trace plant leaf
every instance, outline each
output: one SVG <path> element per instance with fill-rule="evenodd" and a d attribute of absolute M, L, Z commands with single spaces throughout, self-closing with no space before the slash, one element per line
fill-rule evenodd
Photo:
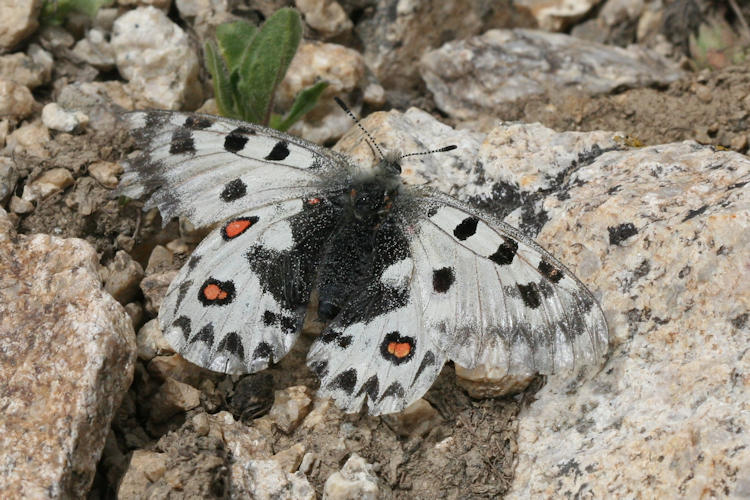
<path fill-rule="evenodd" d="M 278 86 L 285 74 L 301 40 L 302 28 L 299 12 L 289 8 L 282 8 L 272 15 L 257 32 L 250 45 L 245 52 L 239 67 L 239 76 L 238 89 L 243 99 L 247 113 L 245 120 L 266 125 L 270 118 L 274 95 Z"/>
<path fill-rule="evenodd" d="M 305 114 L 314 108 L 318 101 L 322 93 L 329 84 L 325 81 L 320 81 L 313 85 L 304 89 L 298 93 L 292 106 L 282 121 L 277 126 L 272 127 L 282 131 L 286 131 Z"/>
<path fill-rule="evenodd" d="M 209 40 L 204 46 L 206 64 L 212 77 L 217 107 L 222 116 L 233 118 L 243 118 L 240 114 L 235 96 L 235 91 L 231 83 L 229 71 L 224 60 L 219 53 L 214 43 Z"/>
<path fill-rule="evenodd" d="M 240 20 L 219 25 L 216 29 L 216 40 L 220 51 L 231 73 L 238 68 L 244 53 L 251 43 L 258 30 L 255 26 L 245 21 Z"/>
<path fill-rule="evenodd" d="M 73 12 L 79 12 L 93 18 L 101 7 L 112 4 L 115 0 L 45 0 L 40 15 L 43 22 L 54 24 L 62 24 L 67 16 Z"/>

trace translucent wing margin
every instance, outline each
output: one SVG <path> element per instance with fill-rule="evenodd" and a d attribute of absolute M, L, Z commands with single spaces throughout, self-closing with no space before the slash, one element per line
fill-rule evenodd
<path fill-rule="evenodd" d="M 122 115 L 141 149 L 139 156 L 127 163 L 117 193 L 136 199 L 150 194 L 145 208 L 158 207 L 165 222 L 178 215 L 186 216 L 197 228 L 230 218 L 245 210 L 285 199 L 301 198 L 331 186 L 327 173 L 348 169 L 346 160 L 340 155 L 298 138 L 267 128 L 239 121 L 207 115 L 162 111 L 139 111 Z"/>
<path fill-rule="evenodd" d="M 545 250 L 515 229 L 447 196 L 435 195 L 421 199 L 421 215 L 413 226 L 409 249 L 416 265 L 410 293 L 419 295 L 424 320 L 434 342 L 449 358 L 467 369 L 484 364 L 515 374 L 536 372 L 546 374 L 574 369 L 578 365 L 598 362 L 608 349 L 609 333 L 603 312 L 590 291 L 569 271 Z"/>

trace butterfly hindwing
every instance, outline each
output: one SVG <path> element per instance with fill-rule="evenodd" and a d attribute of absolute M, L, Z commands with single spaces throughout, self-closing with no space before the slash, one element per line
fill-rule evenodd
<path fill-rule="evenodd" d="M 410 244 L 416 267 L 411 293 L 420 295 L 427 329 L 435 342 L 451 360 L 470 369 L 482 363 L 512 373 L 552 373 L 595 361 L 605 354 L 608 344 L 608 332 L 604 315 L 590 292 L 565 267 L 539 246 L 516 230 L 451 198 L 437 195 L 427 199 L 415 225 Z"/>
<path fill-rule="evenodd" d="M 119 193 L 135 199 L 150 193 L 146 209 L 157 205 L 165 221 L 179 215 L 188 217 L 196 228 L 228 219 L 245 210 L 272 202 L 304 197 L 308 194 L 330 186 L 330 179 L 323 181 L 331 171 L 346 171 L 346 161 L 340 155 L 298 138 L 264 127 L 230 119 L 198 114 L 157 111 L 143 111 L 123 115 L 141 149 L 140 155 L 130 162 L 121 180 Z"/>
<path fill-rule="evenodd" d="M 407 239 L 398 225 L 386 222 L 376 231 L 374 250 L 363 290 L 352 298 L 309 349 L 308 365 L 321 379 L 320 393 L 334 397 L 339 406 L 350 412 L 358 412 L 366 398 L 369 413 L 375 415 L 400 411 L 423 395 L 435 380 L 445 361 L 445 357 L 426 332 L 420 296 L 411 294 L 409 289 L 415 266 L 410 254 Z"/>
<path fill-rule="evenodd" d="M 227 221 L 208 235 L 197 248 L 170 287 L 159 312 L 159 321 L 167 339 L 182 355 L 192 362 L 212 370 L 229 373 L 257 372 L 284 356 L 296 341 L 310 294 L 322 246 L 328 238 L 334 220 L 330 208 L 321 203 L 312 204 L 305 200 L 298 199 L 272 204 L 246 212 Z"/>

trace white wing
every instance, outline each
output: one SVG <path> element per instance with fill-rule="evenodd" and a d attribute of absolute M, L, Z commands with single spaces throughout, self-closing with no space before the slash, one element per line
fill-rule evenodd
<path fill-rule="evenodd" d="M 176 350 L 191 362 L 212 370 L 229 373 L 255 372 L 278 360 L 287 353 L 296 340 L 304 317 L 322 248 L 335 221 L 323 203 L 310 204 L 300 200 L 291 200 L 251 210 L 222 224 L 204 239 L 170 286 L 159 313 L 159 321 L 166 338 Z"/>
<path fill-rule="evenodd" d="M 234 120 L 207 115 L 161 111 L 125 113 L 124 118 L 142 150 L 141 154 L 127 165 L 117 193 L 138 199 L 150 193 L 146 209 L 157 206 L 165 222 L 178 215 L 186 216 L 197 228 L 231 218 L 245 210 L 282 200 L 305 197 L 315 192 L 331 188 L 330 172 L 346 172 L 346 160 L 340 155 L 303 140 L 271 129 Z"/>
<path fill-rule="evenodd" d="M 571 369 L 582 364 L 598 362 L 607 351 L 609 336 L 605 318 L 594 297 L 576 277 L 546 251 L 515 229 L 447 196 L 434 195 L 423 200 L 420 218 L 413 227 L 409 248 L 416 267 L 410 293 L 422 304 L 422 316 L 434 343 L 452 360 L 464 367 L 472 368 L 479 364 L 487 364 L 511 373 L 551 373 Z"/>

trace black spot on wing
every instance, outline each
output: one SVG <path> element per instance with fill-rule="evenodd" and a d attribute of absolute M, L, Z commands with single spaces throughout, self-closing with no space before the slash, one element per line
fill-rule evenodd
<path fill-rule="evenodd" d="M 436 360 L 434 355 L 431 351 L 427 351 L 427 352 L 423 358 L 417 371 L 412 382 L 412 386 L 414 384 L 425 369 L 431 366 L 436 364 Z"/>
<path fill-rule="evenodd" d="M 184 128 L 178 128 L 173 133 L 170 143 L 170 154 L 194 153 L 196 152 L 191 130 Z"/>
<path fill-rule="evenodd" d="M 435 292 L 440 293 L 446 293 L 450 288 L 455 280 L 454 270 L 450 267 L 444 267 L 440 269 L 433 270 L 433 288 Z"/>
<path fill-rule="evenodd" d="M 221 199 L 226 202 L 231 202 L 243 197 L 247 194 L 247 186 L 240 178 L 232 180 L 225 185 L 223 190 L 220 195 Z"/>
<path fill-rule="evenodd" d="M 150 112 L 146 113 L 145 122 L 145 130 L 154 130 L 162 127 L 167 121 L 169 115 L 166 113 L 160 113 Z"/>
<path fill-rule="evenodd" d="M 179 309 L 190 287 L 194 282 L 191 280 L 186 280 L 179 285 L 178 289 L 178 293 L 175 306 L 175 311 Z"/>
<path fill-rule="evenodd" d="M 278 141 L 274 146 L 272 150 L 265 158 L 265 160 L 276 161 L 280 161 L 285 159 L 290 153 L 287 142 L 285 141 Z"/>
<path fill-rule="evenodd" d="M 518 245 L 517 242 L 511 239 L 506 239 L 498 248 L 495 253 L 489 256 L 488 258 L 499 265 L 510 265 L 513 261 L 518 249 Z"/>
<path fill-rule="evenodd" d="M 189 318 L 185 316 L 181 316 L 173 321 L 172 325 L 181 329 L 185 341 L 189 340 L 191 332 L 191 322 Z"/>
<path fill-rule="evenodd" d="M 544 260 L 541 260 L 538 265 L 538 269 L 543 276 L 553 283 L 558 283 L 562 279 L 563 275 L 561 271 Z"/>
<path fill-rule="evenodd" d="M 471 216 L 466 218 L 454 228 L 453 235 L 459 240 L 463 241 L 475 234 L 477 228 L 478 222 L 478 218 Z"/>
<path fill-rule="evenodd" d="M 253 352 L 252 357 L 254 359 L 271 359 L 273 352 L 271 345 L 266 342 L 260 342 L 257 346 Z"/>
<path fill-rule="evenodd" d="M 540 306 L 541 302 L 539 291 L 534 283 L 530 283 L 526 285 L 520 284 L 516 285 L 520 293 L 521 298 L 526 306 L 532 309 L 536 309 Z"/>
<path fill-rule="evenodd" d="M 244 357 L 244 349 L 239 335 L 235 332 L 230 332 L 221 340 L 217 348 L 218 351 L 227 351 L 241 359 L 245 358 Z"/>
<path fill-rule="evenodd" d="M 265 310 L 263 314 L 263 322 L 265 326 L 272 326 L 277 324 L 278 320 L 278 318 L 276 314 L 269 310 Z"/>
<path fill-rule="evenodd" d="M 206 343 L 209 347 L 213 345 L 214 339 L 214 333 L 212 324 L 209 323 L 202 328 L 190 341 L 192 343 L 199 341 Z"/>
<path fill-rule="evenodd" d="M 405 391 L 402 385 L 398 382 L 394 382 L 385 390 L 379 400 L 379 402 L 388 397 L 395 397 L 399 400 L 405 396 Z"/>
<path fill-rule="evenodd" d="M 282 331 L 287 334 L 291 334 L 296 332 L 298 328 L 299 323 L 295 317 L 287 315 L 282 315 L 279 321 L 279 325 Z"/>
<path fill-rule="evenodd" d="M 188 267 L 190 270 L 194 270 L 196 266 L 200 261 L 202 257 L 199 255 L 194 255 L 189 259 L 188 263 Z"/>
<path fill-rule="evenodd" d="M 197 116 L 188 116 L 184 123 L 184 127 L 194 130 L 201 130 L 210 127 L 213 123 L 211 120 L 205 117 Z"/>
<path fill-rule="evenodd" d="M 225 150 L 232 153 L 236 153 L 242 150 L 245 146 L 249 139 L 246 136 L 233 133 L 229 133 L 225 138 L 224 145 Z"/>
<path fill-rule="evenodd" d="M 414 337 L 402 336 L 397 330 L 386 334 L 386 335 L 380 346 L 380 352 L 383 358 L 397 366 L 412 359 L 415 351 L 416 343 Z"/>
<path fill-rule="evenodd" d="M 352 368 L 343 372 L 339 374 L 329 383 L 328 387 L 332 389 L 339 389 L 350 395 L 351 395 L 356 384 L 357 380 L 356 370 Z"/>
<path fill-rule="evenodd" d="M 615 226 L 608 227 L 609 239 L 610 245 L 619 245 L 623 241 L 632 236 L 637 234 L 638 232 L 637 228 L 635 227 L 633 223 L 628 222 Z"/>
<path fill-rule="evenodd" d="M 356 396 L 360 396 L 366 393 L 371 401 L 376 401 L 379 391 L 379 381 L 377 375 L 373 375 L 362 385 L 356 395 Z"/>
<path fill-rule="evenodd" d="M 335 342 L 340 347 L 345 349 L 350 345 L 353 339 L 352 336 L 344 336 L 342 331 L 329 330 L 321 335 L 320 339 L 323 343 L 328 344 Z"/>

